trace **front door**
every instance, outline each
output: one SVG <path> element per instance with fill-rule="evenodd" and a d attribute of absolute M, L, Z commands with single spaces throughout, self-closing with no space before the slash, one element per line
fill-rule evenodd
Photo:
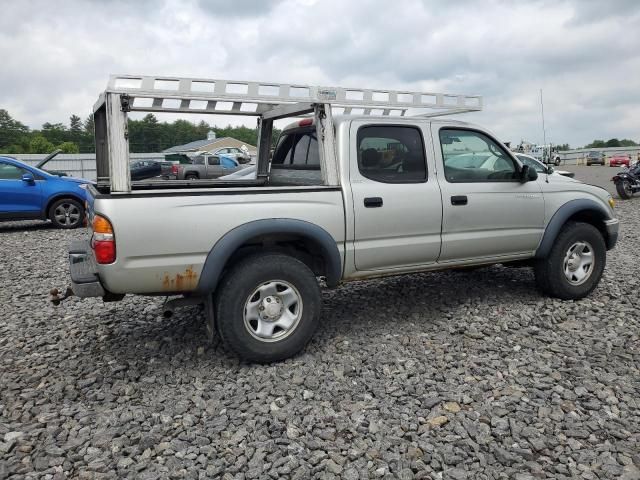
<path fill-rule="evenodd" d="M 440 190 L 433 172 L 433 159 L 428 159 L 426 152 L 431 151 L 428 125 L 423 128 L 389 123 L 373 124 L 363 120 L 353 122 L 351 129 L 351 145 L 350 180 L 353 198 L 355 268 L 360 271 L 376 270 L 436 263 L 440 250 L 440 234 L 442 215 Z"/>
<path fill-rule="evenodd" d="M 443 201 L 442 249 L 439 261 L 444 262 L 531 254 L 537 247 L 544 232 L 544 200 L 541 189 L 537 181 L 520 182 L 519 165 L 500 143 L 481 131 L 456 127 L 438 126 L 434 124 L 432 128 L 434 145 L 440 145 L 434 150 L 444 173 L 441 183 Z"/>
<path fill-rule="evenodd" d="M 37 180 L 31 183 L 22 180 L 22 175 L 30 172 L 25 169 L 16 166 L 6 162 L 0 161 L 0 218 L 19 218 L 17 217 L 27 218 L 31 217 L 36 218 L 40 216 L 42 207 L 41 186 L 41 182 Z"/>

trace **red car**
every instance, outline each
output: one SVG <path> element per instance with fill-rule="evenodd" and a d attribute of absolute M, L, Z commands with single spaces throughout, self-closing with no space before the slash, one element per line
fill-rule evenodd
<path fill-rule="evenodd" d="M 629 155 L 615 155 L 609 158 L 609 165 L 612 167 L 616 167 L 625 166 L 629 167 L 630 165 L 630 159 Z"/>

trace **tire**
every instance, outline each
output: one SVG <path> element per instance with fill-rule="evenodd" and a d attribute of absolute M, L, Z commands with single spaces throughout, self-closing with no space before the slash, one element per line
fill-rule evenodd
<path fill-rule="evenodd" d="M 556 158 L 554 162 L 555 167 L 556 166 L 560 166 L 561 162 L 560 158 Z"/>
<path fill-rule="evenodd" d="M 69 229 L 78 228 L 84 224 L 84 208 L 80 202 L 74 199 L 68 198 L 64 198 L 55 201 L 50 207 L 48 213 L 48 217 L 56 228 Z"/>
<path fill-rule="evenodd" d="M 565 300 L 575 300 L 583 298 L 590 294 L 596 287 L 600 280 L 606 264 L 606 247 L 604 239 L 599 230 L 590 224 L 579 222 L 569 222 L 563 228 L 556 239 L 547 257 L 536 262 L 534 270 L 537 287 L 545 294 Z M 592 264 L 587 268 L 588 255 L 590 251 Z"/>
<path fill-rule="evenodd" d="M 216 313 L 218 330 L 223 343 L 239 357 L 253 362 L 266 363 L 287 359 L 302 350 L 311 338 L 319 323 L 322 304 L 321 290 L 314 274 L 304 263 L 290 256 L 275 253 L 253 255 L 242 260 L 232 268 L 222 280 L 216 294 Z"/>
<path fill-rule="evenodd" d="M 633 196 L 633 191 L 630 184 L 628 180 L 622 180 L 624 181 L 619 181 L 615 184 L 618 195 L 623 199 L 629 199 Z"/>
<path fill-rule="evenodd" d="M 199 179 L 198 175 L 194 174 L 188 174 L 185 176 L 185 180 L 197 180 Z"/>

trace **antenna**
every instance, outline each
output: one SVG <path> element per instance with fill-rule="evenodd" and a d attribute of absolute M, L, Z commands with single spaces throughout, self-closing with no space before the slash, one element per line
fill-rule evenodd
<path fill-rule="evenodd" d="M 541 111 L 542 120 L 543 138 L 543 145 L 547 146 L 546 145 L 546 132 L 545 128 L 544 111 L 543 98 L 542 89 L 540 89 L 540 93 Z"/>

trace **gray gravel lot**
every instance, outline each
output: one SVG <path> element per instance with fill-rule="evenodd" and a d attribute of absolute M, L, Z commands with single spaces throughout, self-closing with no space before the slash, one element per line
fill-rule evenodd
<path fill-rule="evenodd" d="M 47 303 L 49 288 L 67 286 L 66 244 L 85 233 L 57 231 L 40 224 L 0 224 L 2 251 L 0 258 L 0 478 L 296 478 L 432 478 L 437 479 L 640 478 L 640 321 L 638 315 L 640 199 L 617 204 L 623 228 L 617 250 L 611 252 L 603 282 L 590 298 L 572 303 L 541 297 L 536 291 L 530 270 L 496 267 L 474 271 L 425 274 L 356 283 L 326 293 L 322 325 L 303 355 L 269 367 L 240 363 L 217 345 L 207 345 L 201 315 L 197 308 L 181 310 L 168 321 L 159 314 L 162 300 L 130 297 L 116 304 L 71 299 L 58 308 Z"/>

